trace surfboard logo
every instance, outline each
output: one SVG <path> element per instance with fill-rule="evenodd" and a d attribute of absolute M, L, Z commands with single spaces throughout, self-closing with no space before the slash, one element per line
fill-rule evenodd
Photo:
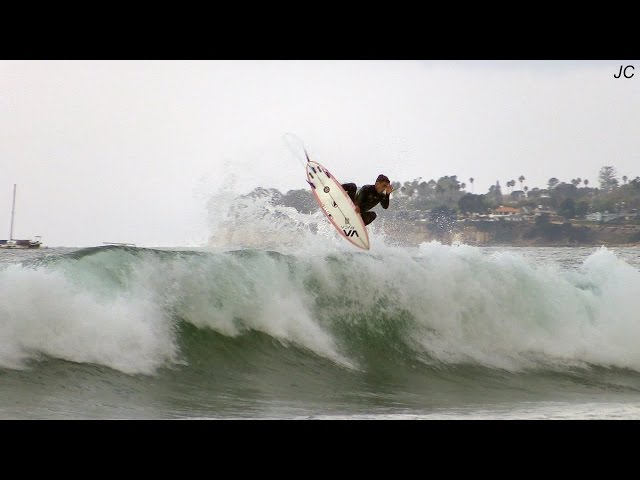
<path fill-rule="evenodd" d="M 330 188 L 327 186 L 325 186 L 323 190 L 326 194 L 327 193 L 330 191 Z"/>
<path fill-rule="evenodd" d="M 348 237 L 359 237 L 357 230 L 353 229 L 353 230 L 348 231 L 343 228 L 343 230 L 344 234 Z"/>

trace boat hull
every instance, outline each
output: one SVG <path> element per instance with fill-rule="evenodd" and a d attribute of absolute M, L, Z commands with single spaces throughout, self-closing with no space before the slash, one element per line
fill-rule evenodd
<path fill-rule="evenodd" d="M 0 240 L 0 248 L 5 249 L 36 249 L 41 247 L 41 242 L 36 240 Z"/>

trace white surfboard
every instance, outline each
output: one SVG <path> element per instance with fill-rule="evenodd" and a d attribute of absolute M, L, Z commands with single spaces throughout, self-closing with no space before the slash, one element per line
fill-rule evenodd
<path fill-rule="evenodd" d="M 305 150 L 307 161 L 306 167 L 307 181 L 311 187 L 314 197 L 321 209 L 339 233 L 348 241 L 354 245 L 368 251 L 370 247 L 368 232 L 360 214 L 356 213 L 355 206 L 349 196 L 340 183 L 326 168 L 317 162 L 310 160 Z"/>

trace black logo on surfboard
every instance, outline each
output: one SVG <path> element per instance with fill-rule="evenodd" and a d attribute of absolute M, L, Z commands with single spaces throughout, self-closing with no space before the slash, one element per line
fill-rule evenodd
<path fill-rule="evenodd" d="M 330 188 L 327 186 L 324 187 L 324 192 L 327 193 L 330 191 Z"/>

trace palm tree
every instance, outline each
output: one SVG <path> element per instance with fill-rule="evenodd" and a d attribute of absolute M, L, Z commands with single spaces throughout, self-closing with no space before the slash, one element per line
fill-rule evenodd
<path fill-rule="evenodd" d="M 525 178 L 522 174 L 518 179 L 521 185 L 521 189 L 522 189 L 522 185 L 525 179 Z"/>
<path fill-rule="evenodd" d="M 588 179 L 584 179 L 583 182 L 583 184 L 586 186 L 584 187 L 588 187 L 589 181 Z"/>
<path fill-rule="evenodd" d="M 472 176 L 470 179 L 469 177 L 469 181 L 471 185 L 472 189 L 472 194 L 474 190 L 473 186 L 474 180 L 474 179 Z"/>
<path fill-rule="evenodd" d="M 449 196 L 449 200 L 450 202 L 453 197 L 453 192 L 457 190 L 458 190 L 458 188 L 455 184 L 451 183 L 448 184 Z"/>
<path fill-rule="evenodd" d="M 625 174 L 622 178 L 625 185 L 626 185 L 628 178 Z"/>

